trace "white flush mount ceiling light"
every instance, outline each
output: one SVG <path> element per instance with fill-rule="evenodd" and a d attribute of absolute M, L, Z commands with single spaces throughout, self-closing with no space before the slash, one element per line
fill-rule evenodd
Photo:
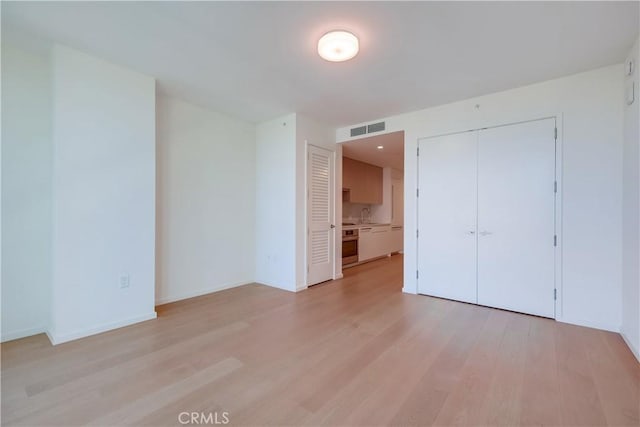
<path fill-rule="evenodd" d="M 382 145 L 378 145 L 377 148 L 378 150 L 382 150 L 384 147 Z"/>
<path fill-rule="evenodd" d="M 318 43 L 318 54 L 324 59 L 331 62 L 340 62 L 349 60 L 356 56 L 359 50 L 359 40 L 355 35 L 347 31 L 341 30 L 327 32 L 325 35 L 321 37 Z"/>

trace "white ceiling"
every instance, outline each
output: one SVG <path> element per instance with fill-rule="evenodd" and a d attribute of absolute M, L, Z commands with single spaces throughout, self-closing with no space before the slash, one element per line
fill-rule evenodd
<path fill-rule="evenodd" d="M 399 131 L 390 133 L 363 138 L 354 141 L 342 143 L 343 151 L 343 156 L 382 167 L 391 167 L 397 170 L 404 171 L 404 131 Z M 377 146 L 383 146 L 383 149 L 378 149 Z"/>
<path fill-rule="evenodd" d="M 623 61 L 638 31 L 638 2 L 178 2 L 2 2 L 2 36 L 11 40 L 32 45 L 53 40 L 156 77 L 160 91 L 251 121 L 261 121 L 291 112 L 303 113 L 329 125 L 340 126 L 358 123 L 558 77 Z M 351 30 L 361 38 L 361 52 L 354 60 L 344 63 L 327 63 L 316 55 L 316 42 L 323 33 L 336 27 Z"/>

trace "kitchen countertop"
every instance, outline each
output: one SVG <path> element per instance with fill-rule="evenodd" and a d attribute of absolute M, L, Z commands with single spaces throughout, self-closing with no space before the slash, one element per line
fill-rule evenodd
<path fill-rule="evenodd" d="M 392 224 L 388 223 L 366 223 L 364 224 L 344 225 L 342 227 L 343 230 L 348 230 L 366 228 L 370 227 L 385 226 L 389 226 Z"/>

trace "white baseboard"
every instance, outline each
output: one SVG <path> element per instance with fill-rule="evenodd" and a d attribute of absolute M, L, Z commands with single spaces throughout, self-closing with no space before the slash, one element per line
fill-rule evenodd
<path fill-rule="evenodd" d="M 632 342 L 628 338 L 624 332 L 620 332 L 620 334 L 627 345 L 638 361 L 640 364 L 640 349 L 636 348 L 632 345 Z"/>
<path fill-rule="evenodd" d="M 60 336 L 53 332 L 47 330 L 47 334 L 52 344 L 56 345 L 93 335 L 141 322 L 148 320 L 154 319 L 158 316 L 155 311 L 151 313 L 119 321 L 107 323 Z"/>
<path fill-rule="evenodd" d="M 404 287 L 403 285 L 402 292 L 404 293 L 416 295 L 419 294 L 414 290 L 410 290 L 412 289 L 407 288 L 406 284 Z"/>
<path fill-rule="evenodd" d="M 297 285 L 296 290 L 295 292 L 299 292 L 308 289 L 310 285 L 306 284 L 302 284 L 304 285 Z M 336 274 L 332 279 L 329 280 L 338 280 L 343 278 L 343 274 L 342 273 L 338 273 L 340 274 Z"/>
<path fill-rule="evenodd" d="M 185 293 L 174 295 L 163 296 L 156 299 L 155 304 L 157 305 L 161 305 L 178 301 L 208 294 L 236 287 L 245 285 L 254 282 L 240 282 L 238 283 L 227 283 L 193 291 Z"/>
<path fill-rule="evenodd" d="M 617 333 L 620 333 L 620 325 L 605 324 L 603 323 L 572 319 L 570 318 L 558 318 L 554 319 L 559 322 L 565 323 L 597 329 L 609 331 Z"/>
<path fill-rule="evenodd" d="M 54 345 L 55 340 L 52 333 L 49 330 L 45 331 L 45 332 L 51 344 Z"/>
<path fill-rule="evenodd" d="M 277 284 L 270 283 L 265 281 L 256 281 L 255 283 L 262 285 L 271 287 L 279 289 L 290 292 L 296 292 L 296 290 L 294 289 Z"/>
<path fill-rule="evenodd" d="M 45 325 L 40 327 L 28 328 L 16 331 L 12 331 L 2 334 L 0 342 L 5 342 L 23 338 L 43 333 L 46 333 L 46 329 Z"/>

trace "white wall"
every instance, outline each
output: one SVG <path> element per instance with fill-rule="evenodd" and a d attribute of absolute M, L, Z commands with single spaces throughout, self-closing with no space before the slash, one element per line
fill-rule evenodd
<path fill-rule="evenodd" d="M 292 291 L 296 291 L 296 244 L 296 213 L 296 114 L 291 114 L 286 116 L 258 124 L 256 130 L 256 215 L 255 280 L 259 283 Z"/>
<path fill-rule="evenodd" d="M 2 51 L 2 252 L 2 341 L 44 332 L 49 324 L 51 257 L 51 179 L 52 173 L 50 64 L 48 56 L 28 52 L 3 42 Z"/>
<path fill-rule="evenodd" d="M 511 90 L 406 114 L 385 118 L 387 132 L 405 130 L 405 226 L 404 291 L 411 293 L 417 293 L 415 276 L 416 266 L 416 200 L 417 164 L 415 158 L 418 138 L 440 134 L 542 117 L 562 113 L 561 136 L 563 147 L 562 195 L 562 245 L 563 267 L 557 318 L 561 321 L 619 331 L 621 320 L 622 179 L 622 104 L 620 100 L 623 82 L 621 64 Z M 337 130 L 337 142 L 352 140 L 349 136 L 350 126 Z"/>
<path fill-rule="evenodd" d="M 53 301 L 52 307 L 53 323 L 50 333 L 53 342 L 61 342 L 154 317 L 155 175 L 155 79 L 131 71 L 62 46 L 54 46 L 53 53 Z M 130 288 L 120 289 L 121 275 L 130 275 Z"/>
<path fill-rule="evenodd" d="M 254 281 L 256 201 L 255 125 L 172 98 L 161 96 L 157 100 L 156 124 L 157 134 L 157 209 L 156 302 L 164 303 L 207 293 Z"/>
<path fill-rule="evenodd" d="M 256 263 L 255 276 L 257 282 L 291 291 L 298 291 L 306 288 L 306 227 L 306 189 L 307 145 L 311 144 L 335 151 L 336 147 L 333 130 L 302 115 L 293 113 L 280 118 L 258 124 L 256 131 Z M 336 238 L 336 266 L 333 277 L 340 277 L 341 245 Z M 341 188 L 341 176 L 336 176 L 336 189 Z M 340 207 L 336 207 L 336 219 L 341 217 Z M 341 164 L 336 160 L 336 170 L 341 170 Z M 336 227 L 336 236 L 340 231 Z"/>
<path fill-rule="evenodd" d="M 639 131 L 640 113 L 640 74 L 638 70 L 640 55 L 640 40 L 637 40 L 628 57 L 634 60 L 635 68 L 633 75 L 625 77 L 625 89 L 631 84 L 635 85 L 635 101 L 630 106 L 624 101 L 624 141 L 623 174 L 623 270 L 622 293 L 622 323 L 621 334 L 640 361 L 640 135 Z"/>

